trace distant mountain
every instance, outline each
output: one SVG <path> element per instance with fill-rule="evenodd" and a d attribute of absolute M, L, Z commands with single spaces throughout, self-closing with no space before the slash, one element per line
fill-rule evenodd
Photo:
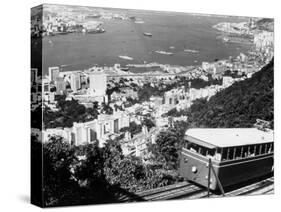
<path fill-rule="evenodd" d="M 260 30 L 264 30 L 273 32 L 274 30 L 274 19 L 267 18 L 263 18 L 263 19 L 258 20 L 256 23 L 257 28 Z"/>
<path fill-rule="evenodd" d="M 274 111 L 273 94 L 274 68 L 273 59 L 270 63 L 257 72 L 249 79 L 235 83 L 231 86 L 215 95 L 207 103 L 207 100 L 203 99 L 198 100 L 193 104 L 188 112 L 188 121 L 190 126 L 203 127 L 251 127 L 255 123 L 257 118 L 266 120 L 271 122 L 271 126 L 273 129 Z"/>

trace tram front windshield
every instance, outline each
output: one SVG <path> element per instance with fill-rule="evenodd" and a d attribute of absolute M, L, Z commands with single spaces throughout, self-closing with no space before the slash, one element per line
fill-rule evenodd
<path fill-rule="evenodd" d="M 200 154 L 200 155 L 212 158 L 213 157 L 215 157 L 216 153 L 216 149 L 211 149 L 194 143 L 187 141 L 185 145 L 185 148 L 194 153 Z"/>

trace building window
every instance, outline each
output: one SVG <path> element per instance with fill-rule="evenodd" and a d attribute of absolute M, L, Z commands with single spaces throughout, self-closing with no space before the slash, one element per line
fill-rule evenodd
<path fill-rule="evenodd" d="M 97 140 L 97 134 L 94 130 L 90 129 L 90 142 L 92 142 L 96 140 Z"/>
<path fill-rule="evenodd" d="M 75 145 L 75 134 L 73 133 L 71 133 L 71 145 Z"/>
<path fill-rule="evenodd" d="M 118 133 L 119 131 L 119 126 L 118 119 L 117 119 L 115 120 L 114 121 L 114 133 Z"/>

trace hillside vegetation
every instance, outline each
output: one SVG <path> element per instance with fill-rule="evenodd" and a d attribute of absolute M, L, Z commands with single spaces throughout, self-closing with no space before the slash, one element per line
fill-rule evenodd
<path fill-rule="evenodd" d="M 257 118 L 266 120 L 271 122 L 271 128 L 273 128 L 274 112 L 274 104 L 273 100 L 274 94 L 273 90 L 274 72 L 273 74 L 274 66 L 273 59 L 270 63 L 257 72 L 249 79 L 235 83 L 226 89 L 218 93 L 209 100 L 201 99 L 196 101 L 187 112 L 188 118 L 188 125 L 196 127 L 252 127 Z"/>
<path fill-rule="evenodd" d="M 263 19 L 258 20 L 256 24 L 257 24 L 257 28 L 260 30 L 264 30 L 272 32 L 274 31 L 274 19 L 267 18 L 263 18 Z"/>

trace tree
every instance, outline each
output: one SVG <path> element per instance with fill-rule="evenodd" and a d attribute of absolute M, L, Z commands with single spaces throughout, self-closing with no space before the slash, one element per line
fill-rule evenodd
<path fill-rule="evenodd" d="M 96 102 L 93 102 L 93 107 L 89 108 L 86 108 L 86 115 L 87 113 L 86 119 L 89 120 L 97 119 L 97 118 L 99 114 L 98 109 L 99 105 L 98 107 L 98 102 L 94 101 Z"/>
<path fill-rule="evenodd" d="M 86 159 L 82 161 L 75 171 L 75 176 L 80 182 L 81 183 L 88 186 L 89 187 L 94 187 L 98 185 L 100 183 L 104 183 L 105 179 L 104 173 L 103 170 L 104 161 L 103 154 L 102 150 L 99 148 L 97 143 L 93 144 L 90 144 L 79 147 L 78 151 L 77 153 L 85 157 Z"/>
<path fill-rule="evenodd" d="M 51 205 L 63 204 L 64 201 L 73 195 L 73 190 L 77 189 L 77 184 L 72 177 L 71 169 L 71 165 L 75 159 L 73 151 L 69 145 L 63 141 L 62 137 L 55 136 L 57 137 L 51 137 L 49 142 L 43 145 L 43 182 L 44 182 L 43 186 L 44 202 L 46 206 Z"/>
<path fill-rule="evenodd" d="M 112 114 L 113 113 L 113 109 L 109 106 L 110 105 L 103 102 L 101 105 L 101 113 L 108 114 Z"/>
<path fill-rule="evenodd" d="M 155 127 L 155 125 L 153 121 L 151 119 L 145 118 L 142 122 L 142 124 L 146 126 L 148 129 L 149 130 L 153 127 Z"/>
<path fill-rule="evenodd" d="M 157 187 L 155 186 L 162 184 L 158 182 L 163 178 L 159 177 L 159 173 L 154 172 L 142 163 L 141 159 L 134 157 L 125 157 L 122 153 L 121 148 L 117 141 L 108 141 L 104 148 L 104 157 L 105 159 L 104 170 L 106 178 L 111 185 L 117 185 L 127 190 L 134 192 L 144 190 L 150 188 Z"/>
<path fill-rule="evenodd" d="M 106 177 L 106 178 L 110 184 L 119 184 L 120 182 L 118 178 L 119 168 L 118 164 L 119 164 L 122 159 L 123 161 L 124 156 L 123 156 L 121 147 L 117 142 L 110 140 L 108 140 L 103 149 L 103 158 L 105 158 L 104 166 L 104 170 Z"/>
<path fill-rule="evenodd" d="M 74 171 L 75 173 L 75 177 L 79 183 L 80 189 L 80 201 L 85 204 L 94 203 L 99 203 L 106 202 L 113 197 L 109 191 L 109 185 L 106 179 L 104 171 L 104 163 L 105 159 L 103 156 L 103 150 L 99 148 L 97 143 L 93 144 L 89 144 L 84 146 L 77 147 L 75 148 L 76 154 L 84 157 L 84 159 L 80 159 L 79 163 L 75 167 Z"/>
<path fill-rule="evenodd" d="M 129 127 L 124 127 L 120 129 L 120 132 L 124 132 L 128 131 L 132 134 L 130 135 L 134 135 L 140 133 L 142 129 L 142 126 L 137 124 L 134 122 L 130 122 Z"/>
<path fill-rule="evenodd" d="M 92 108 L 85 108 L 85 106 L 80 104 L 77 100 L 72 99 L 71 101 L 67 101 L 65 100 L 65 96 L 60 96 L 60 95 L 56 97 L 58 102 L 57 101 L 57 106 L 59 110 L 60 111 L 52 111 L 50 108 L 46 107 L 45 108 L 43 112 L 43 118 L 44 128 L 68 127 L 72 127 L 74 122 L 83 122 L 95 119 L 98 115 L 99 114 L 98 109 L 98 103 L 94 102 Z"/>
<path fill-rule="evenodd" d="M 43 178 L 44 185 L 43 189 L 44 195 L 44 204 L 47 206 L 56 206 L 71 205 L 84 204 L 103 203 L 113 201 L 114 197 L 114 192 L 111 191 L 110 185 L 106 180 L 103 168 L 104 166 L 103 149 L 98 148 L 97 144 L 91 144 L 82 146 L 72 147 L 63 141 L 61 137 L 50 137 L 50 142 L 43 145 L 43 165 L 44 173 Z"/>
<path fill-rule="evenodd" d="M 166 168 L 172 169 L 176 169 L 178 165 L 179 153 L 179 148 L 183 138 L 182 137 L 181 133 L 178 132 L 174 129 L 171 128 L 165 131 L 161 131 L 157 137 L 156 142 L 156 143 L 152 149 L 152 153 L 156 156 L 156 160 L 159 161 L 164 161 L 165 164 L 164 164 Z"/>

